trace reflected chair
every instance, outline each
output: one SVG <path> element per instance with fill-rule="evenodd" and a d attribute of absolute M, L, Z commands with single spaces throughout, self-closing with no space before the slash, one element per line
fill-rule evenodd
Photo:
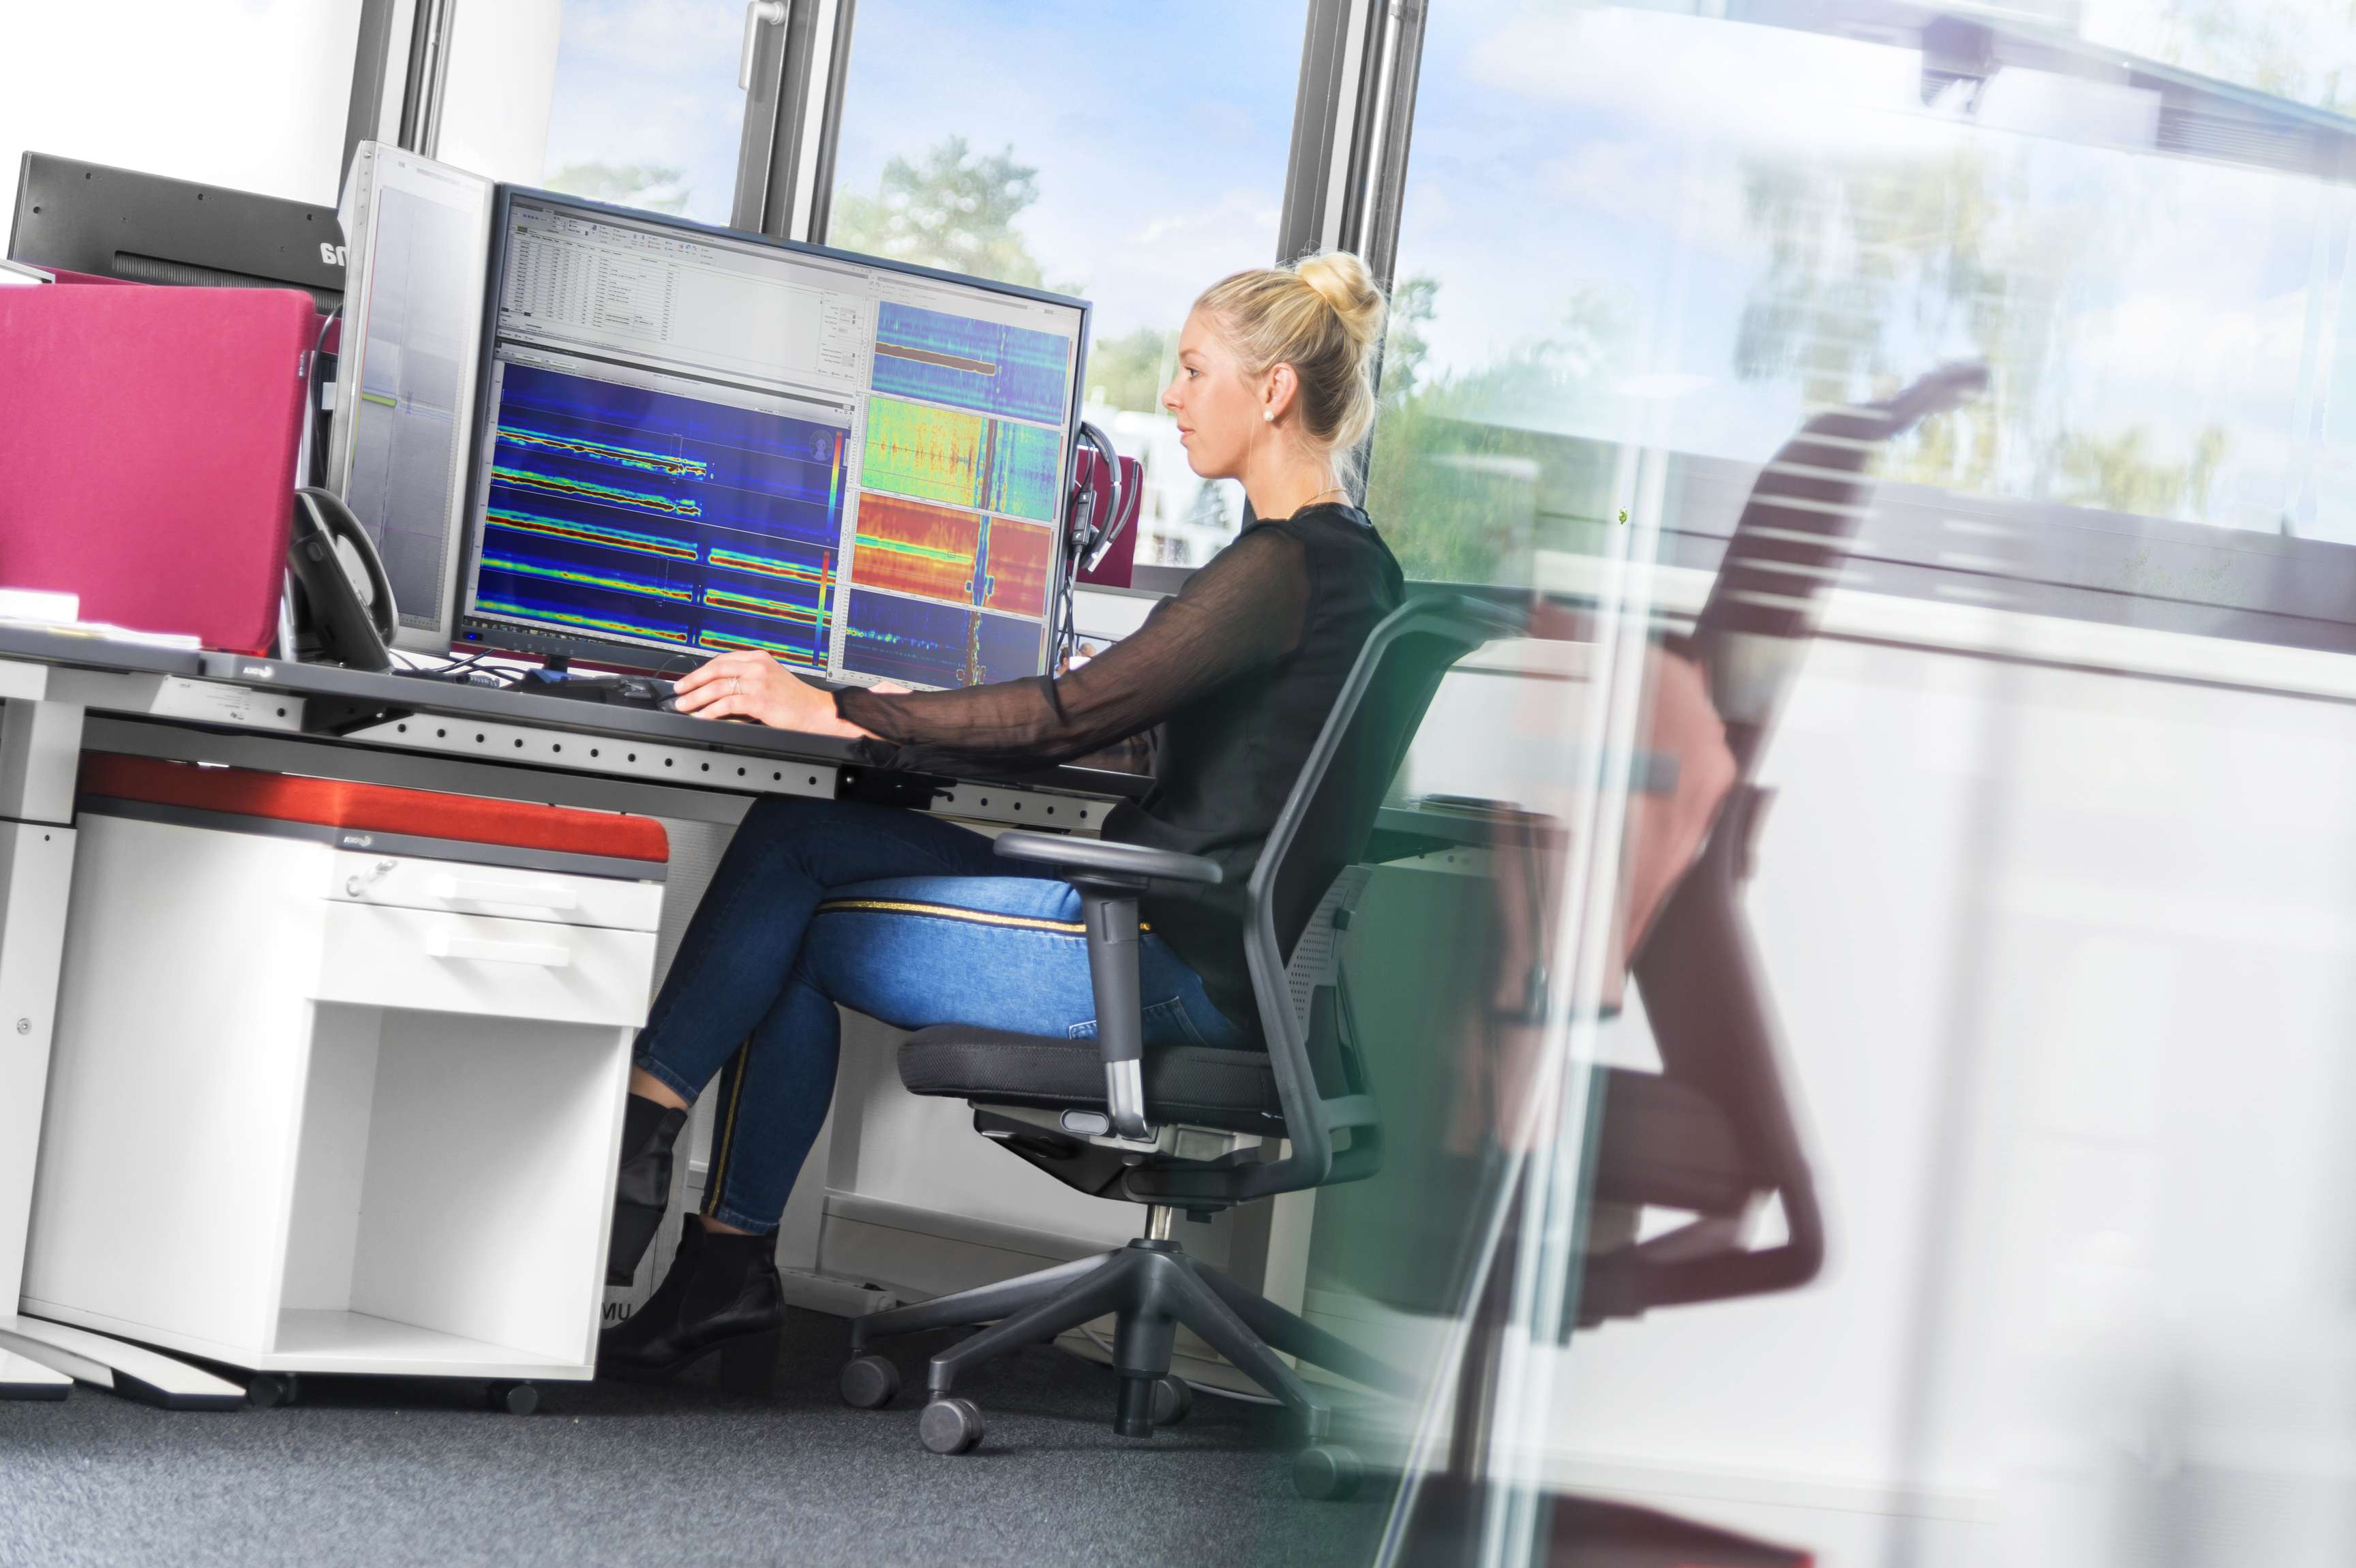
<path fill-rule="evenodd" d="M 935 1453 L 965 1453 L 981 1438 L 980 1411 L 952 1391 L 967 1368 L 1110 1315 L 1116 1319 L 1112 1361 L 1119 1379 L 1115 1430 L 1137 1438 L 1183 1416 L 1187 1388 L 1170 1375 L 1174 1329 L 1186 1326 L 1298 1415 L 1312 1444 L 1329 1430 L 1330 1402 L 1275 1354 L 1282 1350 L 1376 1391 L 1407 1393 L 1409 1381 L 1347 1344 L 1189 1258 L 1169 1234 L 1177 1211 L 1201 1216 L 1259 1197 L 1368 1176 L 1382 1161 L 1378 1112 L 1351 1035 L 1346 994 L 1323 984 L 1297 1007 L 1287 967 L 1315 920 L 1333 918 L 1326 897 L 1339 875 L 1363 854 L 1379 804 L 1444 673 L 1472 648 L 1515 632 L 1513 620 L 1472 600 L 1431 596 L 1398 609 L 1370 634 L 1248 880 L 1246 949 L 1262 1048 L 1143 1047 L 1137 958 L 1139 897 L 1157 885 L 1216 884 L 1221 870 L 1213 861 L 1141 846 L 1014 832 L 997 839 L 999 854 L 1052 868 L 1081 891 L 1098 1023 L 1096 1039 L 1023 1036 L 955 1025 L 924 1029 L 901 1047 L 897 1067 L 911 1092 L 967 1100 L 979 1133 L 1081 1192 L 1147 1207 L 1143 1234 L 1127 1247 L 1012 1280 L 855 1319 L 841 1392 L 853 1406 L 886 1405 L 900 1386 L 895 1364 L 868 1349 L 877 1337 L 913 1330 L 994 1324 L 930 1358 L 920 1437 Z"/>
<path fill-rule="evenodd" d="M 1657 1074 L 1607 1068 L 1594 1085 L 1600 1102 L 1588 1176 L 1594 1206 L 1578 1316 L 1583 1327 L 1650 1309 L 1797 1288 L 1820 1272 L 1826 1249 L 1822 1213 L 1787 1090 L 1769 994 L 1740 897 L 1769 795 L 1754 782 L 1758 761 L 1871 496 L 1866 468 L 1886 442 L 1925 416 L 1947 410 L 1987 386 L 1986 368 L 1965 362 L 1930 372 L 1887 403 L 1816 414 L 1764 465 L 1739 517 L 1688 648 L 1704 668 L 1737 771 L 1695 862 L 1668 895 L 1633 956 L 1632 970 L 1664 1069 Z M 1647 1208 L 1692 1217 L 1666 1233 L 1639 1240 L 1634 1222 Z M 1753 1249 L 1750 1235 L 1770 1205 L 1782 1208 L 1783 1240 Z"/>

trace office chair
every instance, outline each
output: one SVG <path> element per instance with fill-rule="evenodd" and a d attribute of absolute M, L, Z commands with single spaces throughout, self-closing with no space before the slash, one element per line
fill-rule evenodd
<path fill-rule="evenodd" d="M 1781 1054 L 1766 986 L 1740 897 L 1769 795 L 1753 782 L 1759 757 L 1871 495 L 1865 469 L 1882 445 L 1929 414 L 1947 410 L 1987 386 L 1986 367 L 1961 363 L 1932 371 L 1885 403 L 1818 413 L 1763 467 L 1736 525 L 1688 646 L 1704 668 L 1736 767 L 1735 780 L 1692 865 L 1665 898 L 1631 965 L 1664 1069 L 1660 1074 L 1602 1069 L 1589 1189 L 1597 1209 L 1580 1299 L 1580 1326 L 1642 1316 L 1647 1309 L 1797 1288 L 1821 1271 L 1826 1244 L 1820 1206 L 1778 1062 Z M 1753 1251 L 1746 1241 L 1751 1219 L 1771 1200 L 1781 1204 L 1786 1234 L 1781 1243 Z M 1646 1207 L 1688 1212 L 1694 1218 L 1665 1234 L 1638 1241 L 1632 1222 Z"/>
<path fill-rule="evenodd" d="M 996 841 L 999 854 L 1052 867 L 1081 891 L 1099 1029 L 1095 1040 L 1023 1036 L 957 1025 L 917 1031 L 900 1048 L 898 1070 L 911 1092 L 968 1100 L 977 1132 L 1079 1191 L 1148 1207 L 1142 1235 L 1124 1248 L 1009 1281 L 857 1318 L 841 1388 L 848 1403 L 869 1409 L 889 1404 L 900 1387 L 895 1365 L 867 1348 L 876 1337 L 916 1330 L 995 1323 L 930 1359 L 920 1437 L 937 1454 L 966 1453 L 983 1434 L 979 1408 L 952 1391 L 961 1371 L 1001 1354 L 1114 1314 L 1118 1433 L 1140 1438 L 1185 1414 L 1186 1386 L 1170 1376 L 1174 1329 L 1183 1324 L 1300 1416 L 1312 1445 L 1329 1431 L 1330 1403 L 1274 1353 L 1280 1349 L 1378 1391 L 1411 1394 L 1409 1379 L 1186 1256 L 1169 1232 L 1176 1211 L 1200 1216 L 1265 1196 L 1366 1177 L 1381 1164 L 1379 1114 L 1352 1038 L 1346 996 L 1336 984 L 1317 986 L 1303 1015 L 1296 1009 L 1286 967 L 1339 874 L 1363 854 L 1378 806 L 1444 673 L 1470 650 L 1515 630 L 1512 618 L 1469 599 L 1416 600 L 1387 617 L 1368 638 L 1249 878 L 1246 950 L 1264 1049 L 1142 1048 L 1137 951 L 1139 896 L 1156 883 L 1214 884 L 1222 875 L 1213 861 L 1146 847 L 1032 832 L 1006 832 Z M 1352 1467 L 1344 1454 L 1325 1469 Z"/>

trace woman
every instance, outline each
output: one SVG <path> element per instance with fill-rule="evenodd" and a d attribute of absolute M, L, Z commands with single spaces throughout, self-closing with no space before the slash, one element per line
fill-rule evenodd
<path fill-rule="evenodd" d="M 929 693 L 851 688 L 829 695 L 761 653 L 724 653 L 678 682 L 680 710 L 852 738 L 869 763 L 917 769 L 1052 765 L 1126 742 L 1149 754 L 1155 783 L 1141 803 L 1108 814 L 1104 837 L 1212 856 L 1226 873 L 1220 886 L 1144 900 L 1151 933 L 1141 945 L 1146 1045 L 1252 1046 L 1258 1038 L 1241 941 L 1243 892 L 1252 865 L 1366 635 L 1402 597 L 1399 568 L 1343 486 L 1344 465 L 1372 423 L 1371 360 L 1386 316 L 1383 298 L 1357 257 L 1333 253 L 1231 276 L 1205 292 L 1187 318 L 1164 404 L 1175 416 L 1195 473 L 1240 480 L 1258 519 L 1123 641 L 1066 675 Z M 623 1278 L 634 1271 L 662 1218 L 674 1143 L 695 1093 L 722 1075 L 708 1197 L 662 1283 L 637 1314 L 602 1336 L 601 1373 L 667 1378 L 727 1342 L 773 1333 L 785 1315 L 772 1252 L 785 1198 L 829 1108 L 838 1059 L 837 1002 L 905 1028 L 954 1022 L 1033 1035 L 1092 1035 L 1094 1008 L 1076 891 L 992 854 L 988 837 L 918 811 L 770 796 L 747 814 L 694 918 L 638 1042 L 626 1122 L 611 1259 Z"/>

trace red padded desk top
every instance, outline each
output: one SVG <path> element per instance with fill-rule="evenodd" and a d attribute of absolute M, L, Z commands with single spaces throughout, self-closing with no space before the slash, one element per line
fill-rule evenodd
<path fill-rule="evenodd" d="M 658 863 L 668 860 L 668 835 L 660 822 L 641 816 L 470 797 L 426 790 L 255 771 L 91 751 L 82 757 L 79 786 L 84 794 L 224 813 L 421 837 Z"/>

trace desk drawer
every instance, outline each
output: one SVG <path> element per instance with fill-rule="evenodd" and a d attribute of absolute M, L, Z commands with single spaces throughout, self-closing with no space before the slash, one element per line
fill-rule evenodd
<path fill-rule="evenodd" d="M 334 854 L 327 896 L 337 902 L 650 932 L 659 929 L 663 884 L 340 850 Z"/>
<path fill-rule="evenodd" d="M 320 1001 L 555 1022 L 637 1026 L 644 1022 L 649 1001 L 656 940 L 651 933 L 348 903 L 327 904 L 320 970 L 309 994 Z"/>

